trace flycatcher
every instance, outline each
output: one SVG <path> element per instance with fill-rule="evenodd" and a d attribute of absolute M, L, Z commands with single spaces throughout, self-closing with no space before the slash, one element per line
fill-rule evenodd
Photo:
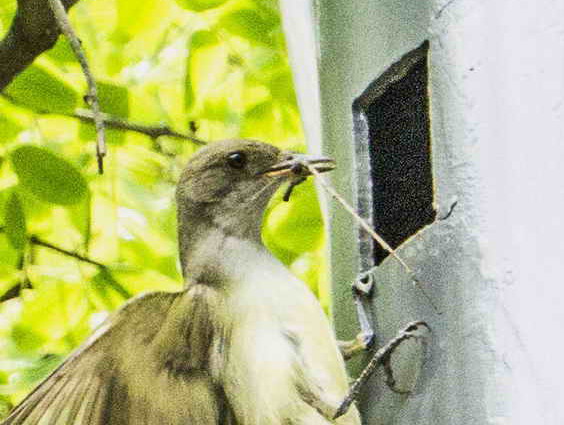
<path fill-rule="evenodd" d="M 304 161 L 321 172 L 333 169 L 333 163 L 330 159 L 287 153 L 267 144 L 246 140 L 230 140 L 206 146 L 191 158 L 180 179 L 176 193 L 180 256 L 186 289 L 176 293 L 156 292 L 136 297 L 124 305 L 84 344 L 17 406 L 3 424 L 84 425 L 321 425 L 329 424 L 360 425 L 358 413 L 355 408 L 337 420 L 332 419 L 347 391 L 348 383 L 343 361 L 330 325 L 319 304 L 309 289 L 268 252 L 261 241 L 261 222 L 267 202 L 282 183 L 303 178 L 307 173 Z"/>

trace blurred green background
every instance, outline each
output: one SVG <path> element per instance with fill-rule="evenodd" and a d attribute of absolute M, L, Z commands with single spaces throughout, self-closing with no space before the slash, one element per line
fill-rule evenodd
<path fill-rule="evenodd" d="M 134 131 L 108 130 L 109 151 L 103 176 L 97 175 L 93 126 L 74 117 L 84 107 L 83 96 L 86 92 L 85 79 L 66 41 L 61 38 L 55 48 L 43 54 L 8 86 L 0 98 L 0 408 L 6 412 L 71 351 L 109 314 L 127 299 L 141 291 L 181 289 L 182 285 L 177 262 L 175 207 L 173 202 L 174 184 L 183 165 L 198 146 L 189 140 L 167 137 L 152 138 Z M 98 82 L 103 111 L 131 122 L 154 126 L 167 125 L 176 131 L 208 141 L 234 137 L 256 138 L 286 148 L 304 151 L 304 142 L 277 2 L 272 0 L 82 0 L 69 12 Z M 307 282 L 328 309 L 322 221 L 313 184 L 308 182 L 296 188 L 289 204 L 282 202 L 280 193 L 273 199 L 266 214 L 263 235 L 266 245 L 297 275 Z M 7 32 L 16 9 L 16 0 L 2 0 L 0 7 L 0 38 Z"/>

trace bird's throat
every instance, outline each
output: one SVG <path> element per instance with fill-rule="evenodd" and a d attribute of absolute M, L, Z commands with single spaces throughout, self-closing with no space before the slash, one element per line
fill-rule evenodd
<path fill-rule="evenodd" d="M 209 204 L 195 202 L 187 200 L 178 205 L 178 232 L 180 257 L 184 279 L 190 282 L 198 282 L 202 280 L 216 281 L 224 279 L 226 274 L 230 273 L 229 267 L 224 266 L 227 262 L 238 267 L 245 267 L 244 263 L 231 262 L 232 259 L 241 260 L 241 252 L 267 252 L 261 240 L 261 226 L 265 208 L 277 185 L 272 184 L 267 186 L 269 190 L 253 190 L 254 196 L 238 196 L 242 201 L 237 203 L 230 199 Z"/>
<path fill-rule="evenodd" d="M 184 238 L 180 240 L 180 252 L 184 278 L 187 284 L 198 283 L 220 287 L 227 287 L 236 280 L 242 269 L 256 266 L 257 261 L 264 262 L 264 256 L 274 259 L 261 242 L 260 229 L 255 232 L 232 232 L 217 225 L 209 225 L 202 229 L 193 229 L 194 233 L 180 232 L 179 236 Z"/>

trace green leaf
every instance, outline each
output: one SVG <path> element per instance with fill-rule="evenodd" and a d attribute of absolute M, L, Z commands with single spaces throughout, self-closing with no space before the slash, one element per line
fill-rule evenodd
<path fill-rule="evenodd" d="M 252 8 L 257 10 L 260 14 L 263 21 L 264 21 L 275 30 L 276 35 L 281 35 L 285 43 L 285 36 L 282 29 L 281 22 L 281 16 L 279 8 L 279 0 L 250 0 L 250 4 L 252 4 Z M 286 54 L 284 51 L 284 57 Z"/>
<path fill-rule="evenodd" d="M 218 43 L 218 38 L 215 32 L 208 30 L 200 30 L 193 33 L 190 40 L 190 44 L 189 48 L 192 50 L 212 45 Z"/>
<path fill-rule="evenodd" d="M 7 116 L 3 114 L 0 114 L 0 143 L 5 143 L 6 141 L 10 141 L 17 136 L 17 135 L 23 128 L 22 126 L 12 120 Z"/>
<path fill-rule="evenodd" d="M 270 88 L 271 94 L 273 99 L 277 101 L 282 101 L 287 103 L 297 108 L 297 102 L 294 90 L 293 82 L 293 78 L 288 69 L 284 71 L 277 74 L 271 79 L 270 84 Z"/>
<path fill-rule="evenodd" d="M 208 30 L 201 30 L 193 33 L 188 44 L 188 54 L 186 64 L 186 66 L 184 100 L 185 110 L 190 110 L 195 102 L 195 94 L 194 85 L 192 79 L 192 64 L 195 59 L 195 54 L 198 49 L 218 43 L 217 42 L 217 36 L 212 32 Z"/>
<path fill-rule="evenodd" d="M 306 283 L 319 299 L 319 270 L 323 265 L 323 260 L 319 254 L 319 252 L 313 251 L 305 253 L 293 261 L 289 268 L 299 279 Z"/>
<path fill-rule="evenodd" d="M 5 419 L 13 408 L 13 404 L 10 402 L 10 398 L 8 396 L 4 395 L 0 395 L 0 419 Z"/>
<path fill-rule="evenodd" d="M 215 32 L 207 30 L 201 30 L 193 33 L 188 44 L 188 54 L 186 64 L 184 99 L 184 106 L 186 111 L 189 111 L 194 105 L 196 101 L 196 94 L 201 91 L 202 83 L 198 84 L 196 76 L 200 76 L 200 81 L 202 78 L 202 66 L 205 66 L 206 60 L 202 60 L 199 53 L 203 51 L 204 53 L 207 48 L 214 46 L 218 44 L 218 38 Z M 214 73 L 208 72 L 203 74 L 209 78 L 214 76 Z M 214 60 L 216 70 L 218 69 L 217 64 Z"/>
<path fill-rule="evenodd" d="M 8 29 L 13 18 L 16 10 L 16 1 L 5 1 L 0 3 L 0 33 L 5 33 Z"/>
<path fill-rule="evenodd" d="M 176 3 L 181 7 L 187 10 L 198 12 L 204 11 L 209 9 L 216 8 L 222 5 L 229 0 L 176 0 Z"/>
<path fill-rule="evenodd" d="M 24 249 L 26 242 L 26 220 L 22 205 L 16 192 L 13 192 L 10 196 L 5 207 L 4 219 L 5 231 L 8 240 L 13 248 L 20 251 Z"/>
<path fill-rule="evenodd" d="M 10 155 L 12 165 L 21 185 L 36 197 L 46 202 L 62 205 L 71 205 L 80 202 L 88 192 L 88 186 L 83 176 L 75 167 L 64 159 L 45 149 L 35 146 L 27 145 L 16 148 Z"/>
<path fill-rule="evenodd" d="M 45 338 L 41 336 L 38 332 L 35 332 L 32 326 L 27 325 L 23 325 L 19 323 L 12 328 L 11 333 L 11 338 L 14 342 L 19 350 L 24 353 L 32 352 L 40 347 L 45 342 Z"/>
<path fill-rule="evenodd" d="M 243 123 L 243 127 L 241 133 L 241 137 L 263 139 L 269 136 L 271 140 L 279 124 L 274 113 L 274 104 L 271 100 L 267 100 L 252 107 L 244 114 Z"/>
<path fill-rule="evenodd" d="M 98 82 L 97 85 L 101 111 L 118 117 L 125 118 L 129 117 L 129 95 L 128 88 L 122 85 L 109 82 Z"/>
<path fill-rule="evenodd" d="M 17 384 L 20 386 L 31 387 L 36 385 L 45 378 L 60 364 L 64 357 L 56 354 L 46 354 L 35 360 L 32 362 L 31 366 L 22 370 L 18 377 Z"/>
<path fill-rule="evenodd" d="M 228 102 L 226 98 L 222 97 L 210 97 L 205 101 L 202 113 L 202 118 L 215 121 L 226 122 L 233 118 L 233 111 L 230 107 Z"/>
<path fill-rule="evenodd" d="M 128 39 L 156 25 L 155 20 L 159 18 L 159 13 L 163 7 L 162 4 L 162 0 L 144 0 L 142 4 L 129 0 L 117 0 L 118 24 L 118 30 Z"/>
<path fill-rule="evenodd" d="M 119 283 L 109 271 L 105 269 L 101 269 L 90 281 L 90 287 L 93 291 L 97 299 L 101 301 L 103 308 L 113 310 L 119 306 L 123 301 L 132 297 L 132 295 L 124 286 Z"/>
<path fill-rule="evenodd" d="M 295 188 L 289 202 L 278 202 L 274 201 L 265 218 L 265 227 L 263 231 L 263 236 L 267 244 L 277 245 L 285 250 L 297 253 L 302 253 L 316 249 L 322 236 L 322 227 L 323 223 L 315 189 L 310 180 Z"/>
<path fill-rule="evenodd" d="M 0 234 L 0 257 L 3 261 L 0 261 L 0 295 L 3 294 L 14 286 L 17 282 L 18 272 L 17 267 L 21 259 L 21 252 L 14 249 L 8 239 L 8 237 L 5 232 Z"/>
<path fill-rule="evenodd" d="M 99 102 L 101 111 L 120 118 L 129 118 L 129 92 L 127 87 L 117 84 L 106 82 L 98 82 L 97 85 Z M 108 143 L 121 144 L 125 141 L 125 132 L 121 130 L 106 128 L 106 139 Z M 90 123 L 81 122 L 79 136 L 84 140 L 91 140 L 96 138 L 95 129 L 94 124 Z"/>
<path fill-rule="evenodd" d="M 14 99 L 20 105 L 33 109 L 41 111 L 47 111 L 55 113 L 72 113 L 78 104 L 79 95 L 75 90 L 58 75 L 45 67 L 38 64 L 33 64 L 15 78 L 10 85 L 6 88 L 5 93 Z"/>
<path fill-rule="evenodd" d="M 115 49 L 108 53 L 105 63 L 106 63 L 106 68 L 108 76 L 112 77 L 117 76 L 121 72 L 124 67 L 128 65 L 128 61 L 124 57 L 122 51 Z"/>
<path fill-rule="evenodd" d="M 46 52 L 46 55 L 56 62 L 62 64 L 74 63 L 76 60 L 74 53 L 66 37 L 60 37 L 57 42 L 53 48 Z"/>
<path fill-rule="evenodd" d="M 76 282 L 70 283 L 59 279 L 52 274 L 42 273 L 40 266 L 34 270 L 30 270 L 31 278 L 34 283 L 34 289 L 23 291 L 20 298 L 22 303 L 21 315 L 12 328 L 13 338 L 19 349 L 23 351 L 33 352 L 39 349 L 43 352 L 63 353 L 79 344 L 89 332 L 89 326 L 85 319 L 90 315 L 91 307 L 85 296 L 84 286 Z"/>
<path fill-rule="evenodd" d="M 122 300 L 122 298 L 110 293 L 105 277 L 107 273 L 102 270 L 95 275 L 90 281 L 90 284 L 88 288 L 92 291 L 92 295 L 89 298 L 90 301 L 94 302 L 94 305 L 99 308 L 104 309 L 114 310 L 119 304 Z"/>
<path fill-rule="evenodd" d="M 91 237 L 91 197 L 88 191 L 87 194 L 79 203 L 75 204 L 68 208 L 69 217 L 74 226 L 78 229 L 82 236 L 84 244 L 84 247 L 88 247 Z"/>
<path fill-rule="evenodd" d="M 255 10 L 251 9 L 239 9 L 241 10 L 236 10 L 222 17 L 218 25 L 233 34 L 251 41 L 268 44 L 271 42 L 270 33 L 276 26 L 276 22 L 271 19 L 265 19 L 265 17 Z"/>

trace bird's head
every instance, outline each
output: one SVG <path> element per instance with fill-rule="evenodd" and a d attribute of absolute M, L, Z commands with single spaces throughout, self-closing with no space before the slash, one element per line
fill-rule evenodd
<path fill-rule="evenodd" d="M 213 143 L 199 150 L 189 161 L 181 176 L 176 193 L 178 213 L 180 248 L 182 252 L 189 248 L 190 239 L 196 239 L 202 236 L 201 232 L 211 228 L 220 229 L 228 235 L 260 241 L 260 227 L 263 214 L 269 200 L 278 188 L 285 182 L 292 182 L 310 175 L 303 163 L 314 166 L 320 173 L 334 168 L 334 162 L 327 158 L 303 155 L 281 150 L 271 145 L 251 140 L 227 140 Z"/>

